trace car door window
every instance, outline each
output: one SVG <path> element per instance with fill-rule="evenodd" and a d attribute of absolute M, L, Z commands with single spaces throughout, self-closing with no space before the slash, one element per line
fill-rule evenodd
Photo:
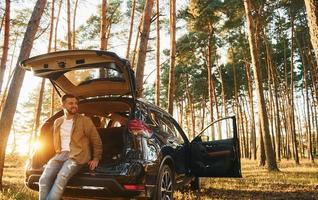
<path fill-rule="evenodd" d="M 209 142 L 213 141 L 230 139 L 234 137 L 233 134 L 234 131 L 233 130 L 232 121 L 229 117 L 229 119 L 218 121 L 212 124 L 212 125 L 202 132 L 201 136 L 200 136 L 202 141 L 205 142 Z"/>

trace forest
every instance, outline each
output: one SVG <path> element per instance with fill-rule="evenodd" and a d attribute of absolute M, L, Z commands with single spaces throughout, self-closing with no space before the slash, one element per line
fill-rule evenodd
<path fill-rule="evenodd" d="M 223 179 L 203 180 L 204 189 L 198 192 L 177 191 L 175 195 L 177 199 L 231 199 L 236 195 L 231 183 L 237 186 L 238 191 L 245 191 L 239 199 L 314 199 L 318 198 L 318 48 L 318 2 L 313 0 L 129 0 L 0 0 L 0 7 L 0 190 L 0 199 L 33 199 L 37 195 L 29 191 L 23 186 L 23 175 L 17 177 L 20 187 L 14 187 L 9 177 L 13 176 L 10 166 L 23 168 L 23 164 L 36 141 L 41 124 L 60 109 L 59 97 L 51 83 L 47 80 L 34 77 L 20 67 L 20 62 L 32 56 L 56 51 L 78 49 L 94 49 L 114 52 L 129 61 L 136 75 L 137 95 L 162 108 L 174 116 L 189 138 L 193 139 L 200 131 L 214 120 L 228 116 L 236 116 L 242 163 L 243 180 L 224 181 L 224 185 L 217 183 Z M 265 178 L 269 182 L 280 179 L 285 181 L 272 187 L 262 185 Z M 253 168 L 260 169 L 261 178 L 253 178 Z M 257 182 L 266 188 L 265 194 L 260 192 L 265 189 L 254 186 Z M 270 194 L 275 190 L 282 192 Z M 19 164 L 13 162 L 21 159 Z"/>

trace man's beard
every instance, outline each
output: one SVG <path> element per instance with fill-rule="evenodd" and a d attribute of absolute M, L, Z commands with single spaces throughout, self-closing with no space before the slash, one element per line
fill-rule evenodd
<path fill-rule="evenodd" d="M 71 115 L 73 115 L 77 113 L 78 109 L 76 108 L 72 108 L 70 109 L 66 109 L 66 112 Z"/>

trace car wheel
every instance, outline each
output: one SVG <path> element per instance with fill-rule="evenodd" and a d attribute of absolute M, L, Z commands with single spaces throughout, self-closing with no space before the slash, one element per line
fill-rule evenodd
<path fill-rule="evenodd" d="M 200 178 L 199 177 L 195 177 L 190 183 L 190 186 L 191 190 L 194 190 L 192 191 L 196 190 L 200 190 Z"/>
<path fill-rule="evenodd" d="M 174 185 L 174 175 L 172 171 L 168 165 L 164 165 L 159 173 L 159 175 L 157 185 L 156 199 L 159 200 L 171 200 L 173 199 Z"/>

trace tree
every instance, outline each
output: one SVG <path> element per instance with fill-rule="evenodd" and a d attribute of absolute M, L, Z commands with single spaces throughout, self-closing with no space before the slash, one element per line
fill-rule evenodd
<path fill-rule="evenodd" d="M 260 67 L 258 57 L 259 56 L 258 41 L 257 30 L 255 30 L 255 25 L 253 24 L 252 9 L 252 4 L 250 0 L 244 0 L 244 4 L 245 10 L 246 15 L 248 36 L 251 56 L 252 60 L 254 76 L 255 77 L 256 89 L 258 104 L 259 114 L 260 120 L 261 130 L 263 137 L 264 144 L 266 157 L 267 169 L 270 171 L 278 171 L 278 169 L 273 148 L 271 141 L 269 130 L 269 125 L 265 102 L 264 97 L 263 88 L 260 77 Z"/>
<path fill-rule="evenodd" d="M 72 38 L 71 25 L 71 21 L 70 6 L 70 0 L 67 0 L 67 37 L 68 43 L 67 41 L 68 46 L 68 50 L 71 50 L 72 48 Z"/>
<path fill-rule="evenodd" d="M 5 11 L 5 17 L 4 21 L 5 25 L 4 30 L 4 40 L 2 48 L 2 56 L 0 62 L 0 95 L 3 81 L 4 73 L 6 69 L 6 66 L 8 54 L 9 45 L 10 29 L 10 0 L 6 0 Z M 4 94 L 3 97 L 1 98 L 4 98 Z"/>
<path fill-rule="evenodd" d="M 134 19 L 136 7 L 136 0 L 133 0 L 131 11 L 130 22 L 130 26 L 128 40 L 126 55 L 126 59 L 130 58 L 129 57 L 130 51 L 131 40 L 133 31 Z"/>
<path fill-rule="evenodd" d="M 0 145 L 0 188 L 2 188 L 2 180 L 4 163 L 5 153 L 8 138 L 12 124 L 14 114 L 16 109 L 18 97 L 20 92 L 24 77 L 26 71 L 19 67 L 19 62 L 29 57 L 32 48 L 35 35 L 38 29 L 41 18 L 46 4 L 46 0 L 38 0 L 35 6 L 28 24 L 21 47 L 20 52 L 16 66 L 15 70 L 10 86 L 7 98 L 3 106 L 2 112 L 0 118 L 0 138 L 1 136 Z"/>
<path fill-rule="evenodd" d="M 316 0 L 305 0 L 305 4 L 307 13 L 308 24 L 310 32 L 310 36 L 312 45 L 313 46 L 316 57 L 316 61 L 318 64 L 318 8 L 318 4 Z"/>
<path fill-rule="evenodd" d="M 159 0 L 156 0 L 156 16 L 157 14 L 156 23 L 156 31 L 157 35 L 156 42 L 156 76 L 155 93 L 155 104 L 158 106 L 160 106 L 160 67 L 161 69 L 160 62 L 160 15 L 159 4 Z"/>
<path fill-rule="evenodd" d="M 136 76 L 137 92 L 137 96 L 141 97 L 143 93 L 143 84 L 144 68 L 147 50 L 148 44 L 149 34 L 151 21 L 153 5 L 153 0 L 146 0 L 144 9 L 143 13 L 141 30 L 140 37 L 139 48 L 137 56 L 136 67 Z"/>
<path fill-rule="evenodd" d="M 101 38 L 100 41 L 100 48 L 101 50 L 105 50 L 107 49 L 106 42 L 107 23 L 107 0 L 102 0 L 101 11 L 101 21 L 100 38 Z"/>
<path fill-rule="evenodd" d="M 168 94 L 168 111 L 172 116 L 173 114 L 173 108 L 175 84 L 175 67 L 176 43 L 176 0 L 170 0 L 170 6 L 169 4 L 170 10 L 170 49 L 171 47 L 170 54 L 170 66 L 169 75 Z"/>

